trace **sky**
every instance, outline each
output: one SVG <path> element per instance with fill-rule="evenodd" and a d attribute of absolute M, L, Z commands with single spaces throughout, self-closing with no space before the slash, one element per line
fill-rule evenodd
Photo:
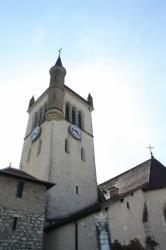
<path fill-rule="evenodd" d="M 27 110 L 29 100 L 32 96 L 39 97 L 49 84 L 49 68 L 54 65 L 58 55 L 58 50 L 62 48 L 62 62 L 67 71 L 65 84 L 85 98 L 91 93 L 93 97 L 95 110 L 93 112 L 93 126 L 97 175 L 98 183 L 103 182 L 137 165 L 150 158 L 150 151 L 146 148 L 149 144 L 154 147 L 153 152 L 154 157 L 164 164 L 166 164 L 166 70 L 166 0 L 86 0 L 82 1 L 76 0 L 63 0 L 59 1 L 51 0 L 27 0 L 7 0 L 1 2 L 0 11 L 0 101 L 1 112 L 0 135 L 0 168 L 8 167 L 11 161 L 12 167 L 19 168 L 22 146 L 28 117 Z"/>

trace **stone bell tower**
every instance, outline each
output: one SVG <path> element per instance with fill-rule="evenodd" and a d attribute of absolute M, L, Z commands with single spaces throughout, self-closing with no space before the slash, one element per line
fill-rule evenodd
<path fill-rule="evenodd" d="M 54 66 L 50 70 L 50 85 L 42 95 L 35 101 L 34 97 L 31 98 L 28 109 L 29 117 L 22 153 L 20 166 L 23 170 L 40 179 L 56 183 L 55 187 L 51 188 L 47 194 L 47 210 L 46 208 L 47 217 L 51 218 L 68 215 L 89 206 L 93 205 L 97 200 L 97 187 L 95 163 L 94 156 L 93 133 L 92 126 L 91 113 L 93 109 L 93 101 L 90 94 L 87 100 L 83 98 L 63 83 L 64 82 L 66 71 L 62 64 L 60 56 L 59 56 Z"/>

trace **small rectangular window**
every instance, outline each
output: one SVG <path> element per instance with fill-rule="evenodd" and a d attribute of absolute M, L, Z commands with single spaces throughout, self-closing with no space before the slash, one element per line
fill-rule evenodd
<path fill-rule="evenodd" d="M 15 217 L 13 219 L 12 230 L 15 231 L 17 226 L 17 219 L 19 218 Z"/>
<path fill-rule="evenodd" d="M 41 151 L 42 144 L 42 140 L 40 138 L 38 145 L 37 155 L 39 155 Z"/>
<path fill-rule="evenodd" d="M 16 197 L 21 198 L 23 193 L 24 185 L 24 183 L 23 182 L 19 182 L 17 185 Z"/>

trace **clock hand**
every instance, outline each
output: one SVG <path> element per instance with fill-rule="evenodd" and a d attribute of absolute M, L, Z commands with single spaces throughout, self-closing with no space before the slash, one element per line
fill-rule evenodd
<path fill-rule="evenodd" d="M 79 133 L 77 132 L 79 131 L 75 130 L 77 134 Z"/>
<path fill-rule="evenodd" d="M 74 129 L 73 130 L 78 134 L 79 136 L 79 134 L 78 130 Z"/>

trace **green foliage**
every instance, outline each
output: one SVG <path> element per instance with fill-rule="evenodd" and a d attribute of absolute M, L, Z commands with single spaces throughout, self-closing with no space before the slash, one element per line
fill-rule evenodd
<path fill-rule="evenodd" d="M 145 248 L 140 244 L 139 240 L 135 238 L 133 241 L 132 239 L 128 245 L 120 245 L 122 244 L 117 241 L 119 240 L 115 240 L 113 244 L 112 245 L 112 250 L 146 250 L 146 248 Z"/>
<path fill-rule="evenodd" d="M 121 245 L 122 244 L 117 241 L 119 240 L 117 240 L 116 239 L 112 245 L 112 250 L 122 250 L 125 248 Z"/>

